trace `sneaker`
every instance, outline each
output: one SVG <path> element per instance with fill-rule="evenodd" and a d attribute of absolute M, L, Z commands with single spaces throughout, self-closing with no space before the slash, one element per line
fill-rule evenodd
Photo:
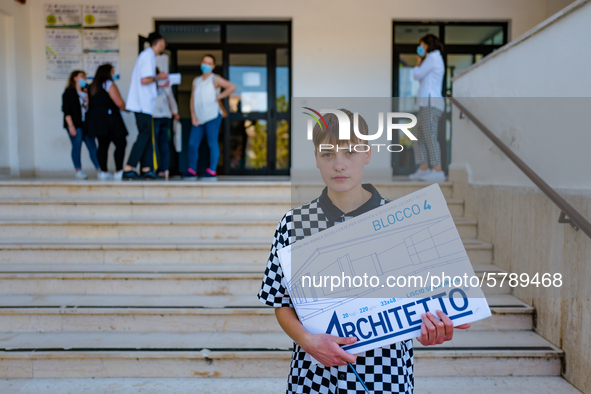
<path fill-rule="evenodd" d="M 124 171 L 122 175 L 122 179 L 127 180 L 139 180 L 142 178 L 134 171 Z"/>
<path fill-rule="evenodd" d="M 122 181 L 123 174 L 123 170 L 122 170 L 115 172 L 113 175 L 113 180 L 116 181 Z"/>
<path fill-rule="evenodd" d="M 190 168 L 183 174 L 182 178 L 186 180 L 196 180 L 197 178 L 195 170 L 194 170 Z"/>
<path fill-rule="evenodd" d="M 113 175 L 111 173 L 107 172 L 102 172 L 102 171 L 97 174 L 97 178 L 101 181 L 108 181 L 113 179 Z"/>
<path fill-rule="evenodd" d="M 409 179 L 413 180 L 417 180 L 424 176 L 428 174 L 432 171 L 431 169 L 423 170 L 419 168 L 417 171 L 409 175 Z"/>
<path fill-rule="evenodd" d="M 199 180 L 208 181 L 217 181 L 217 173 L 208 168 L 207 168 L 205 172 L 204 173 L 200 175 Z"/>
<path fill-rule="evenodd" d="M 149 180 L 155 180 L 163 178 L 161 177 L 152 171 L 151 170 L 147 172 L 143 172 L 142 175 L 143 178 Z"/>
<path fill-rule="evenodd" d="M 88 176 L 81 170 L 80 170 L 76 172 L 75 178 L 79 180 L 83 180 L 88 179 Z"/>
<path fill-rule="evenodd" d="M 418 179 L 422 180 L 420 181 L 435 182 L 441 182 L 445 181 L 445 175 L 444 171 L 438 171 L 432 170 L 430 173 L 425 175 Z"/>

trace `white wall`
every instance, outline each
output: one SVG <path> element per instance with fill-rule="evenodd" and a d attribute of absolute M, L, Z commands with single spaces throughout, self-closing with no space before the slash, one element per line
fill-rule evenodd
<path fill-rule="evenodd" d="M 127 0 L 118 2 L 111 0 L 61 0 L 60 3 L 93 4 L 119 4 L 120 18 L 121 79 L 118 84 L 124 96 L 128 93 L 129 78 L 137 53 L 137 34 L 148 34 L 154 27 L 154 19 L 183 19 L 292 20 L 293 26 L 292 46 L 293 68 L 292 72 L 293 96 L 389 97 L 391 93 L 391 80 L 392 66 L 391 53 L 392 20 L 508 20 L 513 37 L 524 32 L 546 17 L 547 5 L 545 0 L 459 0 L 444 2 L 433 0 L 411 2 L 404 0 L 327 0 L 323 1 L 301 0 L 297 1 L 277 0 L 240 1 L 236 0 L 207 1 L 203 0 Z M 46 0 L 29 0 L 26 5 L 30 15 L 30 30 L 32 53 L 32 83 L 35 88 L 33 97 L 35 145 L 35 168 L 39 171 L 70 171 L 69 142 L 61 125 L 60 96 L 64 87 L 64 81 L 48 81 L 45 77 L 45 65 L 43 23 L 43 6 Z M 125 114 L 125 119 L 130 131 L 129 146 L 134 142 L 136 134 L 133 118 Z M 92 168 L 84 149 L 83 167 Z M 14 0 L 0 0 L 3 4 Z"/>
<path fill-rule="evenodd" d="M 0 27 L 3 37 L 1 46 L 2 50 L 3 64 L 0 78 L 5 78 L 6 84 L 2 84 L 2 89 L 7 98 L 1 111 L 6 117 L 0 122 L 0 132 L 2 157 L 0 163 L 0 168 L 4 168 L 3 172 L 13 176 L 28 174 L 34 174 L 34 146 L 35 142 L 33 124 L 34 113 L 32 85 L 31 31 L 29 21 L 30 8 L 11 0 L 0 0 L 0 14 L 2 18 Z"/>
<path fill-rule="evenodd" d="M 586 118 L 591 104 L 591 77 L 589 73 L 591 38 L 591 2 L 580 0 L 569 6 L 572 12 L 564 12 L 552 18 L 553 23 L 545 24 L 521 39 L 521 41 L 484 60 L 454 80 L 454 96 L 470 98 L 460 100 L 525 162 L 553 187 L 580 189 L 591 189 L 591 178 L 589 174 L 591 136 Z M 468 168 L 471 175 L 471 182 L 477 184 L 522 185 L 533 185 L 468 119 L 459 119 L 459 111 L 455 110 L 453 122 L 452 155 L 452 169 Z"/>

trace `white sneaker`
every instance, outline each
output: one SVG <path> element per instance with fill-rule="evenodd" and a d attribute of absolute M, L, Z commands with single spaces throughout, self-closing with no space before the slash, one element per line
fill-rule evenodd
<path fill-rule="evenodd" d="M 123 170 L 121 170 L 119 171 L 114 173 L 113 176 L 113 180 L 116 181 L 122 181 L 123 174 Z"/>
<path fill-rule="evenodd" d="M 413 180 L 417 180 L 421 178 L 423 176 L 428 174 L 433 170 L 429 169 L 423 170 L 419 168 L 417 171 L 409 175 L 409 179 Z"/>
<path fill-rule="evenodd" d="M 420 181 L 435 182 L 441 182 L 445 181 L 445 175 L 444 171 L 438 171 L 432 170 L 430 173 L 425 175 L 418 179 L 422 180 Z"/>
<path fill-rule="evenodd" d="M 79 171 L 77 171 L 76 174 L 75 178 L 79 180 L 83 180 L 88 179 L 88 176 L 81 170 Z"/>
<path fill-rule="evenodd" d="M 111 173 L 107 172 L 101 172 L 99 173 L 98 174 L 98 179 L 101 181 L 108 181 L 113 179 L 113 175 Z"/>

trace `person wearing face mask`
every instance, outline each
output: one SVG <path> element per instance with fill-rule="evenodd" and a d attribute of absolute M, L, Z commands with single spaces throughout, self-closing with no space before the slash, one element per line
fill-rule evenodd
<path fill-rule="evenodd" d="M 233 83 L 212 72 L 215 67 L 215 57 L 209 53 L 203 57 L 201 66 L 202 75 L 194 79 L 190 101 L 192 124 L 189 140 L 188 154 L 189 162 L 189 167 L 184 175 L 185 179 L 196 179 L 197 173 L 198 150 L 202 139 L 205 134 L 210 151 L 210 161 L 209 166 L 204 173 L 199 176 L 201 180 L 217 180 L 216 170 L 220 155 L 218 136 L 223 112 L 220 104 L 221 100 L 229 96 L 237 89 Z"/>
<path fill-rule="evenodd" d="M 413 132 L 418 140 L 412 141 L 415 155 L 415 162 L 419 165 L 419 169 L 408 177 L 412 179 L 433 182 L 445 181 L 445 176 L 441 166 L 441 149 L 437 138 L 439 121 L 445 109 L 445 104 L 442 94 L 443 79 L 445 68 L 442 56 L 443 46 L 437 37 L 432 34 L 428 34 L 420 39 L 420 44 L 417 48 L 417 65 L 413 70 L 413 78 L 421 82 L 417 97 L 417 105 L 419 109 L 417 119 L 417 125 Z M 429 161 L 432 168 L 429 170 Z"/>
<path fill-rule="evenodd" d="M 124 169 L 123 178 L 131 180 L 140 179 L 156 179 L 160 177 L 153 172 L 153 158 L 154 150 L 152 142 L 153 121 L 152 117 L 158 95 L 157 90 L 157 80 L 168 80 L 168 74 L 164 72 L 156 73 L 156 57 L 165 51 L 166 45 L 164 38 L 159 34 L 154 32 L 149 34 L 147 40 L 150 46 L 142 51 L 138 57 L 131 75 L 131 81 L 127 101 L 126 109 L 134 113 L 138 130 L 137 139 L 133 146 Z M 133 169 L 142 161 L 141 175 L 137 174 Z M 164 88 L 170 86 L 168 81 L 160 87 Z"/>
<path fill-rule="evenodd" d="M 119 90 L 113 81 L 115 70 L 111 64 L 103 64 L 97 69 L 92 83 L 89 88 L 88 132 L 91 135 L 98 138 L 99 144 L 97 155 L 102 172 L 99 173 L 99 180 L 107 181 L 110 180 L 121 181 L 123 176 L 123 164 L 127 142 L 126 143 L 127 130 L 122 118 L 120 111 L 125 109 L 125 103 L 121 97 Z M 115 144 L 115 153 L 114 151 L 116 171 L 114 175 L 108 172 L 107 166 L 108 158 L 108 151 L 111 143 Z"/>
<path fill-rule="evenodd" d="M 81 170 L 81 150 L 83 141 L 86 144 L 91 160 L 99 173 L 100 167 L 97 158 L 97 148 L 95 139 L 84 133 L 84 126 L 86 115 L 88 108 L 88 97 L 85 90 L 87 85 L 85 72 L 80 70 L 75 70 L 70 74 L 67 86 L 62 97 L 62 110 L 64 114 L 64 119 L 63 126 L 68 132 L 72 145 L 71 156 L 76 172 L 76 179 L 88 179 L 87 175 Z"/>

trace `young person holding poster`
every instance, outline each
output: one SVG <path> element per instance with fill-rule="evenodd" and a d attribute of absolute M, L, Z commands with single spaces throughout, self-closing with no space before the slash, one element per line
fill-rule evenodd
<path fill-rule="evenodd" d="M 304 238 L 382 205 L 391 202 L 381 196 L 371 184 L 362 184 L 365 165 L 370 163 L 371 151 L 361 153 L 351 149 L 319 149 L 320 143 L 339 147 L 362 143 L 351 129 L 352 140 L 348 141 L 338 140 L 339 129 L 337 116 L 329 113 L 325 116 L 327 131 L 316 125 L 313 130 L 316 165 L 326 186 L 319 197 L 286 213 L 280 221 L 275 234 L 258 299 L 267 305 L 275 307 L 276 318 L 283 329 L 295 342 L 287 385 L 287 393 L 319 393 L 360 394 L 366 392 L 348 363 L 353 365 L 371 393 L 414 393 L 414 387 L 412 339 L 355 355 L 347 353 L 340 346 L 355 343 L 356 337 L 339 337 L 326 334 L 310 334 L 300 322 L 285 286 L 284 275 L 279 263 L 278 250 Z M 430 312 L 422 315 L 421 335 L 417 339 L 424 345 L 436 345 L 452 339 L 454 327 L 452 321 L 441 311 L 437 311 L 438 318 Z M 359 130 L 361 134 L 368 135 L 368 126 L 364 119 L 359 115 Z M 353 113 L 344 109 L 340 109 L 348 115 L 352 128 L 354 124 Z M 470 328 L 470 323 L 456 327 L 462 329 Z M 321 364 L 313 364 L 310 356 L 316 359 Z"/>

